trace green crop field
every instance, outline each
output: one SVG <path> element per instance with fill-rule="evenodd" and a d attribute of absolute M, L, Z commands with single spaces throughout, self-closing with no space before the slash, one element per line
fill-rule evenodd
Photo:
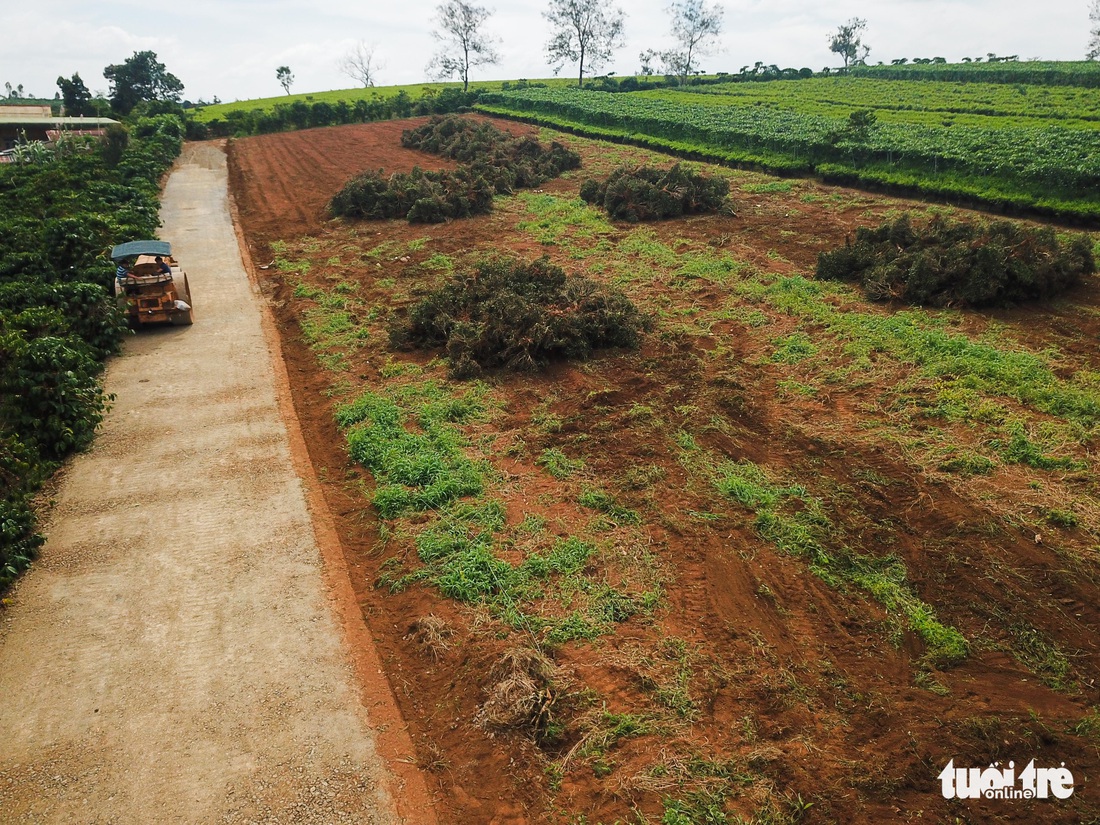
<path fill-rule="evenodd" d="M 1092 90 L 1076 87 L 878 80 L 860 76 L 736 83 L 615 94 L 566 88 L 534 88 L 510 90 L 483 95 L 482 110 L 733 164 L 753 164 L 784 173 L 816 175 L 831 181 L 906 191 L 1003 208 L 1093 220 L 1100 218 L 1100 200 L 1096 193 L 1100 178 L 1100 102 Z"/>
<path fill-rule="evenodd" d="M 441 82 L 364 88 L 357 88 L 288 95 L 195 107 L 189 111 L 194 120 L 204 123 L 227 118 L 231 113 L 256 111 L 270 112 L 280 105 L 291 105 L 297 102 L 310 104 L 322 102 L 334 104 L 340 101 L 353 104 L 357 101 L 386 100 L 396 97 L 403 92 L 414 102 L 424 96 L 437 94 L 444 89 L 461 89 L 462 84 L 458 82 Z M 523 81 L 493 81 L 470 84 L 470 90 L 497 91 Z M 535 81 L 529 81 L 553 87 L 566 86 L 576 81 L 567 78 L 554 78 Z"/>
<path fill-rule="evenodd" d="M 1054 62 L 1034 61 L 1010 62 L 941 64 L 915 64 L 854 67 L 853 74 L 860 76 L 896 80 L 906 79 L 917 80 L 937 80 L 965 82 L 1083 86 L 1088 87 L 1100 87 L 1100 63 L 1093 61 L 1068 61 Z"/>

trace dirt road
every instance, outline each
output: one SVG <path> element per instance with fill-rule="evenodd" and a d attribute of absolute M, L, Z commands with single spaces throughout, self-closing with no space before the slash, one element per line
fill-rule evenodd
<path fill-rule="evenodd" d="M 12 606 L 0 616 L 0 820 L 7 822 L 428 822 L 430 814 L 398 815 L 409 787 L 384 766 L 373 726 L 385 715 L 367 711 L 346 643 L 334 581 L 320 554 L 302 482 L 293 468 L 289 435 L 280 411 L 273 366 L 257 300 L 241 262 L 226 199 L 225 159 L 217 146 L 191 146 L 166 186 L 162 233 L 188 272 L 196 307 L 196 326 L 142 333 L 127 342 L 124 355 L 110 363 L 106 384 L 118 398 L 92 451 L 77 458 L 64 474 L 46 530 L 49 540 L 39 564 L 16 586 Z"/>

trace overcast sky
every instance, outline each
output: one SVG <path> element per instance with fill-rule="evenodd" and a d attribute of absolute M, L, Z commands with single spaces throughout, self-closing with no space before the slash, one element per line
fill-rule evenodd
<path fill-rule="evenodd" d="M 78 72 L 91 91 L 108 91 L 102 68 L 121 62 L 139 50 L 152 50 L 185 85 L 185 99 L 243 100 L 283 94 L 275 76 L 277 66 L 288 65 L 295 75 L 294 93 L 348 88 L 354 84 L 337 69 L 338 58 L 360 40 L 374 45 L 384 67 L 378 72 L 378 85 L 419 83 L 427 79 L 425 68 L 438 44 L 431 36 L 439 0 L 322 0 L 308 3 L 293 0 L 21 0 L 5 5 L 0 33 L 0 83 L 23 84 L 25 93 L 53 98 L 58 76 Z M 1088 35 L 1088 0 L 834 0 L 726 0 L 723 35 L 717 49 L 700 63 L 704 71 L 735 71 L 752 62 L 818 69 L 840 63 L 827 49 L 827 35 L 848 18 L 858 15 L 869 22 L 863 41 L 872 47 L 868 62 L 941 55 L 951 61 L 989 53 L 1056 60 L 1083 59 Z M 552 77 L 543 52 L 550 29 L 541 14 L 548 1 L 499 0 L 483 4 L 495 11 L 485 28 L 499 38 L 500 64 L 475 69 L 473 80 Z M 607 69 L 622 75 L 638 71 L 640 51 L 669 47 L 667 0 L 633 0 L 619 4 L 626 12 L 625 43 Z M 566 66 L 562 74 L 573 75 L 576 67 Z"/>

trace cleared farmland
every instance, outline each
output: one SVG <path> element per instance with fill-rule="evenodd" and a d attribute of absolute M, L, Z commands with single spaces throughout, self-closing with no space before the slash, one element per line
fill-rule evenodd
<path fill-rule="evenodd" d="M 1094 279 L 1050 304 L 984 312 L 869 304 L 856 288 L 812 279 L 818 253 L 843 245 L 846 234 L 903 213 L 972 217 L 971 213 L 717 166 L 699 166 L 731 184 L 730 211 L 641 226 L 615 222 L 577 197 L 582 183 L 622 165 L 672 165 L 659 153 L 540 130 L 582 154 L 583 168 L 534 190 L 499 196 L 491 214 L 437 225 L 327 220 L 322 205 L 338 188 L 325 158 L 343 158 L 348 168 L 441 168 L 439 157 L 400 149 L 393 123 L 234 140 L 229 155 L 242 224 L 281 325 L 298 412 L 339 524 L 358 592 L 425 769 L 437 778 L 445 821 L 582 822 L 884 822 L 915 818 L 1016 821 L 1014 803 L 948 803 L 935 777 L 947 762 L 977 766 L 1008 758 L 1069 766 L 1080 783 L 1072 799 L 1043 808 L 1044 821 L 1071 823 L 1095 818 L 1100 657 L 1100 521 L 1094 446 L 1100 414 L 1100 292 Z M 620 290 L 654 322 L 639 351 L 611 350 L 532 375 L 490 373 L 478 381 L 451 380 L 445 352 L 397 350 L 388 333 L 427 292 L 499 252 L 551 262 Z M 391 508 L 394 492 L 419 496 L 427 479 L 459 482 L 436 510 Z"/>

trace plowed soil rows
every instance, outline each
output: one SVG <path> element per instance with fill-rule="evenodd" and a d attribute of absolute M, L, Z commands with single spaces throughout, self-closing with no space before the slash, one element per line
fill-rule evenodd
<path fill-rule="evenodd" d="M 1100 293 L 1092 282 L 1052 305 L 991 312 L 926 312 L 868 304 L 853 290 L 817 287 L 811 279 L 816 258 L 855 229 L 907 210 L 920 214 L 943 208 L 729 170 L 734 214 L 669 221 L 645 228 L 598 222 L 574 199 L 586 174 L 605 175 L 616 163 L 672 162 L 655 154 L 549 133 L 583 154 L 584 169 L 533 192 L 498 199 L 492 215 L 434 226 L 328 221 L 323 204 L 360 169 L 442 168 L 444 161 L 399 147 L 408 121 L 247 138 L 230 143 L 231 181 L 246 234 L 264 289 L 279 319 L 299 416 L 342 537 L 354 583 L 445 822 L 796 822 L 1082 822 L 1098 817 L 1100 558 L 1094 426 L 1038 399 L 967 382 L 970 361 L 930 376 L 928 362 L 897 355 L 912 342 L 903 334 L 860 350 L 867 330 L 907 317 L 962 340 L 1046 359 L 1056 386 L 1094 393 L 1100 361 Z M 557 668 L 538 728 L 493 729 L 484 722 L 504 651 L 534 643 L 484 606 L 461 605 L 427 582 L 383 586 L 419 566 L 409 532 L 381 525 L 370 502 L 371 475 L 350 461 L 333 417 L 336 404 L 418 375 L 462 392 L 433 353 L 395 352 L 387 345 L 386 320 L 475 254 L 547 255 L 565 268 L 616 284 L 656 321 L 639 352 L 606 352 L 585 363 L 559 363 L 539 375 L 487 375 L 495 412 L 466 429 L 474 452 L 492 462 L 509 526 L 532 523 L 556 536 L 588 536 L 625 571 L 659 580 L 659 601 L 589 641 L 538 642 Z M 856 552 L 877 570 L 906 571 L 903 588 L 966 638 L 969 653 L 952 667 L 928 662 L 928 640 L 891 603 L 848 581 L 829 581 L 769 537 L 761 507 L 719 492 L 714 478 L 749 461 L 782 486 L 790 518 L 819 506 L 830 553 Z M 1071 769 L 1077 786 L 1069 800 L 946 800 L 937 777 L 951 758 L 957 768 L 1013 762 Z M 327 296 L 355 295 L 344 321 L 365 332 L 351 343 L 318 332 Z M 576 503 L 589 487 L 609 491 L 639 519 L 604 517 Z M 1043 457 L 1024 460 L 1008 450 L 1014 420 Z M 559 477 L 546 471 L 545 456 L 555 449 L 579 464 Z"/>

